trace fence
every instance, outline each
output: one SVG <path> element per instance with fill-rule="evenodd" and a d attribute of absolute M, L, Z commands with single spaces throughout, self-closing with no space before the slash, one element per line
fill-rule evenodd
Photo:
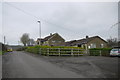
<path fill-rule="evenodd" d="M 40 48 L 39 51 L 40 54 L 43 55 L 48 55 L 46 56 L 53 55 L 59 56 L 68 55 L 75 56 L 79 56 L 84 54 L 84 50 L 83 49 L 79 49 L 69 48 Z"/>
<path fill-rule="evenodd" d="M 110 54 L 110 50 L 89 50 L 90 57 L 91 56 L 109 56 Z"/>

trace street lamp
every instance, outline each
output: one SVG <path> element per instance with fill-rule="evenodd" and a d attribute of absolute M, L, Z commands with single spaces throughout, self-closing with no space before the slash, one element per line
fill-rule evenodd
<path fill-rule="evenodd" d="M 36 21 L 39 23 L 39 39 L 40 37 L 39 45 L 41 45 L 41 21 L 40 20 Z"/>

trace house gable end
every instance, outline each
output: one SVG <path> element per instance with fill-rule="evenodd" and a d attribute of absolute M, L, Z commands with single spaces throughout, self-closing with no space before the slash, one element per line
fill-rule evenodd
<path fill-rule="evenodd" d="M 52 34 L 54 35 L 52 36 L 47 40 L 49 41 L 54 38 L 59 37 L 59 39 L 63 39 L 61 40 L 65 41 L 58 33 L 54 33 L 56 34 Z"/>
<path fill-rule="evenodd" d="M 95 37 L 91 37 L 87 39 L 86 38 L 86 43 L 88 43 L 96 39 L 99 39 L 106 43 L 108 42 L 106 41 L 100 37 L 98 36 L 93 36 Z"/>

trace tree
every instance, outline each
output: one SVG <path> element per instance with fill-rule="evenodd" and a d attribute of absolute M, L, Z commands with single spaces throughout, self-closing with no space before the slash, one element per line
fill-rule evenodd
<path fill-rule="evenodd" d="M 120 41 L 118 41 L 118 47 L 120 47 Z"/>
<path fill-rule="evenodd" d="M 7 50 L 7 46 L 0 42 L 0 51 L 6 51 Z"/>
<path fill-rule="evenodd" d="M 114 38 L 110 37 L 110 39 L 107 39 L 108 45 L 108 47 L 113 48 L 113 47 L 117 47 L 118 45 L 118 43 L 117 38 Z"/>
<path fill-rule="evenodd" d="M 28 43 L 26 44 L 29 46 L 33 46 L 35 43 L 34 39 L 29 39 Z"/>
<path fill-rule="evenodd" d="M 29 34 L 28 33 L 24 33 L 20 39 L 20 40 L 24 45 L 25 46 L 26 46 L 29 40 Z"/>

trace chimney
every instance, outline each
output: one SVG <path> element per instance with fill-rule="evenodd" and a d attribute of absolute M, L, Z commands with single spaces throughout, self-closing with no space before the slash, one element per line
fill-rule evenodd
<path fill-rule="evenodd" d="M 50 36 L 52 36 L 52 33 L 50 33 Z"/>
<path fill-rule="evenodd" d="M 86 39 L 90 38 L 88 37 L 90 36 L 86 36 Z"/>

